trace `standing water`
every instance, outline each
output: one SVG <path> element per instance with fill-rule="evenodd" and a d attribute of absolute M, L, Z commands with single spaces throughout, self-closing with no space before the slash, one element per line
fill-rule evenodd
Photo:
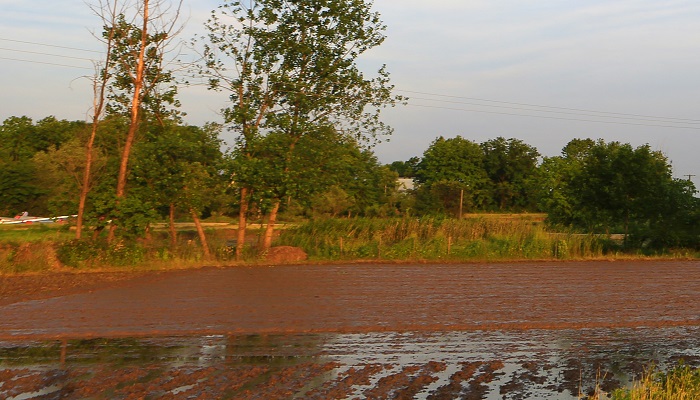
<path fill-rule="evenodd" d="M 580 329 L 499 331 L 395 332 L 343 334 L 317 334 L 175 337 L 77 340 L 33 342 L 0 342 L 0 399 L 122 399 L 146 396 L 150 398 L 286 398 L 341 399 L 387 398 L 448 399 L 577 399 L 592 394 L 596 385 L 606 393 L 625 386 L 653 365 L 661 368 L 672 367 L 680 362 L 695 366 L 700 365 L 700 327 L 674 327 L 670 328 Z"/>

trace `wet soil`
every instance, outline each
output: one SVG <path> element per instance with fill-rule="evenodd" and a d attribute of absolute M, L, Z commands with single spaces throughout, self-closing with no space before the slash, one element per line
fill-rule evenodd
<path fill-rule="evenodd" d="M 22 278 L 1 278 L 4 298 L 0 307 L 0 338 L 114 337 L 119 336 L 320 332 L 426 331 L 521 329 L 545 329 L 657 326 L 683 326 L 700 324 L 700 261 L 670 262 L 641 262 L 543 263 L 426 265 L 358 265 L 207 268 L 187 271 L 143 273 L 137 276 L 97 274 L 93 283 L 87 274 L 72 275 L 62 274 Z"/>
<path fill-rule="evenodd" d="M 521 263 L 428 265 L 359 265 L 205 268 L 200 270 L 130 274 L 59 274 L 0 278 L 0 398 L 145 398 L 459 398 L 573 398 L 599 383 L 607 391 L 620 386 L 654 361 L 663 364 L 683 360 L 697 364 L 700 359 L 700 261 L 645 261 L 641 262 Z M 116 347 L 121 358 L 112 360 L 102 350 Z M 161 340 L 154 351 L 149 342 Z M 92 349 L 95 343 L 103 343 L 99 351 Z"/>
<path fill-rule="evenodd" d="M 677 328 L 636 328 L 580 330 L 532 330 L 517 332 L 451 332 L 263 335 L 97 339 L 30 342 L 0 342 L 0 396 L 5 399 L 35 398 L 48 399 L 220 399 L 293 399 L 578 399 L 594 393 L 596 386 L 607 392 L 626 384 L 654 362 L 670 367 L 681 358 L 689 365 L 700 365 L 700 328 Z"/>

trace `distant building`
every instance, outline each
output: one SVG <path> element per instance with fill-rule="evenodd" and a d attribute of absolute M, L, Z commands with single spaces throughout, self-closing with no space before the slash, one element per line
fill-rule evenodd
<path fill-rule="evenodd" d="M 397 182 L 398 184 L 398 191 L 400 192 L 404 192 L 412 190 L 415 188 L 415 183 L 413 179 L 414 178 L 398 178 Z"/>

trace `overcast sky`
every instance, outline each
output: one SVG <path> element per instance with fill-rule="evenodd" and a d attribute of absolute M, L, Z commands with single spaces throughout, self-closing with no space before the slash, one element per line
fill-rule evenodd
<path fill-rule="evenodd" d="M 383 119 L 396 129 L 390 141 L 378 145 L 374 151 L 383 163 L 419 156 L 437 136 L 452 137 L 459 135 L 479 143 L 499 136 L 517 138 L 537 148 L 545 156 L 558 155 L 565 144 L 573 138 L 600 138 L 630 143 L 636 146 L 648 143 L 653 149 L 662 151 L 672 160 L 676 177 L 700 173 L 700 3 L 696 0 L 618 0 L 614 1 L 530 0 L 376 0 L 374 6 L 388 27 L 386 43 L 365 55 L 358 63 L 368 76 L 386 63 L 398 93 L 410 97 L 409 105 L 387 110 Z M 37 120 L 51 114 L 60 119 L 85 119 L 91 101 L 90 82 L 80 76 L 92 74 L 91 58 L 99 58 L 101 48 L 90 32 L 99 31 L 100 23 L 82 0 L 0 0 L 0 120 L 24 114 Z M 182 103 L 190 125 L 219 120 L 218 110 L 225 106 L 226 97 L 197 87 L 181 90 Z M 218 0 L 184 0 L 184 14 L 188 21 L 183 40 L 203 31 L 201 25 Z"/>

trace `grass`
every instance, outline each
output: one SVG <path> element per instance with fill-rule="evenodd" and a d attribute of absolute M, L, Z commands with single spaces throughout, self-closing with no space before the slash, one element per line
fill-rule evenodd
<path fill-rule="evenodd" d="M 304 248 L 311 258 L 322 260 L 376 259 L 393 260 L 466 260 L 489 261 L 559 259 L 585 259 L 606 257 L 613 253 L 618 246 L 604 235 L 587 235 L 548 232 L 539 219 L 509 217 L 501 219 L 490 216 L 474 216 L 463 220 L 443 219 L 331 219 L 311 221 L 282 233 L 279 243 Z"/>
<path fill-rule="evenodd" d="M 57 241 L 69 240 L 76 235 L 69 230 L 70 225 L 60 224 L 25 224 L 21 225 L 0 225 L 0 244 L 13 243 L 32 243 L 36 242 Z"/>
<path fill-rule="evenodd" d="M 648 373 L 644 374 L 640 380 L 635 382 L 631 389 L 620 389 L 612 393 L 612 399 L 617 400 L 683 400 L 700 399 L 700 369 L 696 368 L 692 368 L 683 364 L 681 364 L 667 372 L 661 372 L 653 367 Z"/>
<path fill-rule="evenodd" d="M 206 260 L 195 231 L 188 228 L 178 231 L 178 243 L 173 247 L 170 242 L 167 231 L 153 231 L 152 240 L 118 240 L 109 245 L 103 240 L 74 240 L 75 234 L 68 226 L 38 225 L 25 226 L 8 226 L 0 227 L 0 274 L 37 272 L 68 267 L 77 270 L 91 270 L 118 269 L 125 270 L 178 269 L 228 262 L 233 258 L 233 252 L 227 243 L 230 230 L 214 229 L 207 230 L 210 247 L 214 255 L 214 259 Z"/>
<path fill-rule="evenodd" d="M 665 373 L 654 367 L 650 368 L 648 372 L 644 373 L 640 379 L 633 382 L 632 388 L 625 388 L 614 390 L 609 397 L 597 391 L 593 399 L 598 399 L 609 398 L 613 400 L 685 400 L 700 399 L 700 369 L 691 367 L 682 363 Z"/>
<path fill-rule="evenodd" d="M 471 214 L 461 220 L 432 218 L 388 218 L 320 219 L 292 225 L 278 230 L 280 236 L 275 244 L 301 247 L 309 256 L 310 260 L 319 262 L 366 260 L 408 261 L 492 261 L 618 259 L 649 258 L 647 253 L 623 251 L 618 241 L 604 235 L 584 235 L 566 232 L 547 231 L 541 214 Z M 236 263 L 231 239 L 235 237 L 235 226 L 225 221 L 204 221 L 213 258 L 206 259 L 193 227 L 187 224 L 179 224 L 177 245 L 171 246 L 166 225 L 155 227 L 149 240 L 116 241 L 108 246 L 104 241 L 74 240 L 74 233 L 68 225 L 44 224 L 16 226 L 0 226 L 0 274 L 41 271 L 65 267 L 84 270 L 119 269 L 174 269 Z M 248 242 L 243 262 L 249 263 L 258 261 L 256 246 L 260 241 L 264 227 L 255 223 L 247 234 Z M 685 250 L 660 254 L 667 258 L 697 258 L 698 254 Z"/>

